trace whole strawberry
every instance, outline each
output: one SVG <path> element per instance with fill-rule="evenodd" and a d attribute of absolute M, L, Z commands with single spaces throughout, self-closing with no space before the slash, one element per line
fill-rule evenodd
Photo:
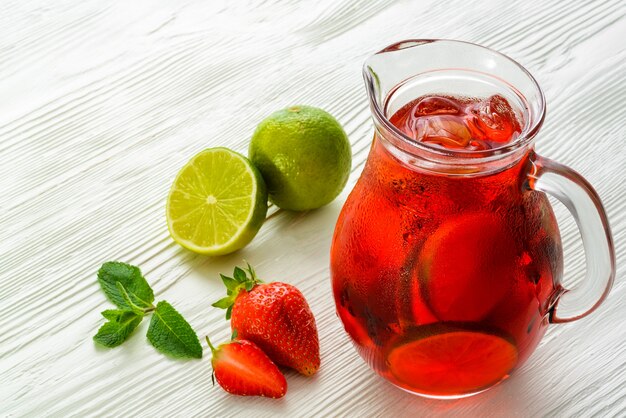
<path fill-rule="evenodd" d="M 320 364 L 318 335 L 315 319 L 302 293 L 295 287 L 289 284 L 279 282 L 263 283 L 257 277 L 252 267 L 248 264 L 247 269 L 235 268 L 233 277 L 220 276 L 227 288 L 227 296 L 212 305 L 216 307 L 226 309 L 226 319 L 231 319 L 231 329 L 237 332 L 240 338 L 252 341 L 268 355 L 275 363 L 292 368 L 304 375 L 313 375 L 318 369 Z"/>

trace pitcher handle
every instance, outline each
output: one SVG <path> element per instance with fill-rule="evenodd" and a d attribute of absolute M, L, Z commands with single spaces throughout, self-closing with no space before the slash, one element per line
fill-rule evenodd
<path fill-rule="evenodd" d="M 584 281 L 570 289 L 565 289 L 550 312 L 550 323 L 562 323 L 574 321 L 590 314 L 604 301 L 613 284 L 615 275 L 615 254 L 612 236 L 606 214 L 599 197 L 594 189 L 580 174 L 565 166 L 544 157 L 536 156 L 531 171 L 528 175 L 528 185 L 530 189 L 552 195 L 565 205 L 575 219 L 581 235 L 585 254 L 586 270 Z"/>

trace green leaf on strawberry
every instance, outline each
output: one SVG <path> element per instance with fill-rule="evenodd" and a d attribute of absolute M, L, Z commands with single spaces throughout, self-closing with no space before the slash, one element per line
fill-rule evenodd
<path fill-rule="evenodd" d="M 239 282 L 236 280 L 227 276 L 220 274 L 220 276 L 224 284 L 228 290 L 230 292 L 234 291 L 237 286 L 238 286 Z"/>
<path fill-rule="evenodd" d="M 227 296 L 212 304 L 212 306 L 222 309 L 226 309 L 226 318 L 228 321 L 231 317 L 232 309 L 236 299 L 242 290 L 250 291 L 258 284 L 263 282 L 257 278 L 254 269 L 248 264 L 245 270 L 237 266 L 234 268 L 233 277 L 229 277 L 222 274 L 219 274 L 227 290 Z"/>
<path fill-rule="evenodd" d="M 228 297 L 223 298 L 212 304 L 213 307 L 216 307 L 222 309 L 226 309 L 232 305 L 232 298 L 227 296 Z"/>
<path fill-rule="evenodd" d="M 244 282 L 247 278 L 247 276 L 245 272 L 240 267 L 236 267 L 235 266 L 233 275 L 236 281 L 242 283 L 240 282 Z"/>

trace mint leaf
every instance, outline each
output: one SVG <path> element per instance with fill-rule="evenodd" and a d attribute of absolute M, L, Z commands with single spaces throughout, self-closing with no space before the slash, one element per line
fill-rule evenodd
<path fill-rule="evenodd" d="M 108 299 L 120 308 L 125 309 L 133 309 L 132 305 L 128 303 L 117 284 L 119 282 L 127 292 L 130 299 L 134 304 L 144 308 L 151 307 L 154 300 L 153 292 L 149 285 L 141 273 L 140 268 L 121 262 L 107 262 L 102 265 L 98 272 L 98 280 L 102 288 Z"/>
<path fill-rule="evenodd" d="M 157 305 L 152 317 L 147 334 L 148 341 L 160 352 L 175 358 L 202 358 L 202 348 L 195 332 L 188 322 L 166 301 L 160 301 Z"/>
<path fill-rule="evenodd" d="M 102 325 L 95 336 L 93 338 L 95 342 L 109 348 L 115 347 L 123 343 L 130 335 L 139 324 L 144 316 L 131 310 L 107 310 L 102 312 L 102 315 L 109 321 Z"/>
<path fill-rule="evenodd" d="M 106 319 L 111 321 L 115 321 L 119 322 L 121 317 L 126 313 L 130 311 L 126 310 L 118 309 L 113 309 L 111 310 L 106 310 L 101 312 L 101 315 Z"/>
<path fill-rule="evenodd" d="M 130 306 L 131 310 L 138 314 L 143 316 L 145 313 L 144 309 L 138 306 L 131 300 L 130 296 L 122 284 L 118 281 L 116 285 L 120 294 L 124 300 L 127 305 Z"/>

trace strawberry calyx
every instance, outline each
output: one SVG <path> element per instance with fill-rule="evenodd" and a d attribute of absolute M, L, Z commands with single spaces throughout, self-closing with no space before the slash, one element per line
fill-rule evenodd
<path fill-rule="evenodd" d="M 206 341 L 212 353 L 212 357 L 214 357 L 219 354 L 222 345 L 227 344 L 227 343 L 222 344 L 215 348 L 212 344 L 208 336 L 205 336 Z M 236 342 L 237 336 L 238 334 L 236 329 L 232 332 L 230 341 L 228 343 Z"/>
<path fill-rule="evenodd" d="M 210 341 L 209 337 L 207 336 L 205 336 L 205 338 L 212 353 L 212 356 L 214 356 L 218 353 L 218 349 L 215 348 Z"/>
<path fill-rule="evenodd" d="M 256 275 L 255 271 L 250 264 L 246 262 L 247 267 L 243 269 L 237 266 L 234 270 L 232 278 L 221 273 L 220 276 L 227 289 L 227 296 L 212 304 L 212 306 L 217 308 L 226 309 L 226 320 L 231 319 L 232 309 L 236 299 L 240 292 L 244 290 L 249 291 L 262 282 Z"/>
<path fill-rule="evenodd" d="M 216 359 L 218 354 L 219 354 L 219 347 L 216 349 L 212 344 L 208 336 L 205 336 L 208 345 L 211 350 L 212 354 L 212 359 Z M 214 368 L 211 373 L 211 378 L 213 387 L 215 384 L 215 373 Z"/>

